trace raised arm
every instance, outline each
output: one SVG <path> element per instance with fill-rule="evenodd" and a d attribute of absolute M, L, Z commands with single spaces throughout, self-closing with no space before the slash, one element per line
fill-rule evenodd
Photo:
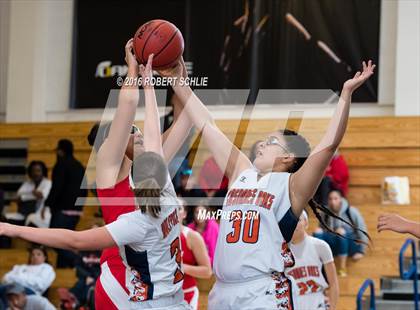
<path fill-rule="evenodd" d="M 329 124 L 327 131 L 319 143 L 312 152 L 299 170 L 290 177 L 290 194 L 292 205 L 292 209 L 295 215 L 299 216 L 306 205 L 313 196 L 320 182 L 329 163 L 342 140 L 347 126 L 352 93 L 364 83 L 373 74 L 375 66 L 370 60 L 367 65 L 363 61 L 363 72 L 357 72 L 353 78 L 345 82 L 341 94 L 337 107 Z"/>
<path fill-rule="evenodd" d="M 225 170 L 225 174 L 232 182 L 244 170 L 251 167 L 252 165 L 247 156 L 240 151 L 220 130 L 216 125 L 209 111 L 197 96 L 195 95 L 190 87 L 185 85 L 181 86 L 178 82 L 173 88 L 176 94 L 184 106 L 184 107 L 195 127 L 202 132 L 202 137 L 206 143 L 215 159 L 222 171 Z M 182 59 L 171 75 L 179 79 L 182 75 L 182 71 L 185 70 L 185 65 Z"/>
<path fill-rule="evenodd" d="M 116 244 L 108 231 L 105 227 L 96 228 L 83 231 L 75 231 L 64 229 L 34 228 L 35 227 L 18 226 L 6 223 L 0 223 L 0 236 L 7 236 L 13 238 L 21 238 L 31 242 L 42 244 L 51 247 L 76 251 L 81 250 L 101 250 L 110 247 L 115 246 Z"/>
<path fill-rule="evenodd" d="M 133 39 L 130 39 L 125 46 L 125 60 L 128 66 L 127 78 L 120 90 L 118 100 L 118 105 L 106 140 L 100 148 L 97 155 L 97 159 L 96 180 L 98 187 L 105 187 L 112 186 L 116 181 L 127 146 L 132 125 L 134 121 L 137 106 L 139 99 L 139 91 L 136 83 L 131 82 L 137 79 L 139 71 L 138 64 L 133 52 Z"/>
<path fill-rule="evenodd" d="M 174 105 L 174 120 L 171 126 L 164 133 L 162 137 L 163 141 L 163 149 L 165 161 L 168 163 L 170 162 L 179 150 L 184 143 L 189 134 L 193 124 L 186 110 L 179 101 L 179 99 L 176 99 Z M 173 95 L 176 96 L 176 94 Z"/>
<path fill-rule="evenodd" d="M 140 73 L 142 77 L 142 84 L 144 89 L 145 97 L 145 110 L 144 133 L 144 143 L 145 151 L 154 152 L 162 156 L 163 156 L 162 141 L 160 127 L 160 122 L 155 92 L 154 88 L 151 82 L 152 76 L 152 70 L 153 54 L 151 54 L 148 59 L 146 66 L 140 65 Z"/>
<path fill-rule="evenodd" d="M 174 120 L 171 126 L 164 133 L 162 137 L 163 141 L 163 149 L 165 161 L 169 163 L 184 143 L 186 138 L 189 134 L 193 124 L 186 110 L 183 106 L 177 95 L 173 93 L 173 108 Z M 158 73 L 163 76 L 170 74 L 173 70 L 162 70 Z M 187 78 L 188 75 L 184 65 L 182 68 L 182 77 Z"/>

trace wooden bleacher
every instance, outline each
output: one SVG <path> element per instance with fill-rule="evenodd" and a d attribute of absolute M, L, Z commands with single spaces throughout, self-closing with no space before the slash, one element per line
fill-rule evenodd
<path fill-rule="evenodd" d="M 368 277 L 374 280 L 378 289 L 380 275 L 398 275 L 397 255 L 400 247 L 407 236 L 388 232 L 377 234 L 376 229 L 376 222 L 379 214 L 387 212 L 395 212 L 420 222 L 420 119 L 416 117 L 373 117 L 369 118 L 352 118 L 349 123 L 346 135 L 340 149 L 350 167 L 350 186 L 349 199 L 352 205 L 357 206 L 365 218 L 373 244 L 366 257 L 358 263 L 349 262 L 348 277 L 340 279 L 340 300 L 338 309 L 355 309 L 355 294 L 363 281 Z M 0 124 L 0 139 L 29 139 L 28 161 L 33 159 L 44 160 L 51 169 L 55 161 L 54 149 L 58 140 L 62 138 L 72 139 L 75 146 L 75 156 L 86 165 L 92 151 L 85 138 L 92 125 L 91 121 L 76 123 L 10 124 Z M 285 127 L 286 120 L 274 120 L 268 119 L 245 122 L 229 120 L 217 121 L 218 126 L 247 153 L 255 140 L 263 138 L 266 133 Z M 380 188 L 384 176 L 409 176 L 411 193 L 411 204 L 406 206 L 381 206 Z M 13 250 L 0 250 L 0 277 L 15 264 L 27 262 L 27 255 L 24 242 L 15 241 Z M 300 124 L 299 131 L 310 141 L 312 146 L 320 139 L 328 123 L 327 119 L 307 119 Z M 74 272 L 70 270 L 57 270 L 57 278 L 50 290 L 50 298 L 57 303 L 55 287 L 70 287 L 75 279 Z M 194 160 L 193 171 L 198 172 L 209 153 L 204 143 L 200 143 L 193 155 Z M 88 228 L 98 207 L 85 207 L 84 214 L 78 229 Z M 205 309 L 207 292 L 211 287 L 211 281 L 200 281 L 200 287 L 202 291 L 201 308 Z M 299 120 L 289 120 L 286 126 L 295 130 L 299 124 Z M 311 216 L 311 228 L 316 225 Z"/>

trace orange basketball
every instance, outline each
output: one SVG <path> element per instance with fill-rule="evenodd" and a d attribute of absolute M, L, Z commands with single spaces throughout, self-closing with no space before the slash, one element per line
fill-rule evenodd
<path fill-rule="evenodd" d="M 165 69 L 174 66 L 182 55 L 184 48 L 184 41 L 181 33 L 175 25 L 165 20 L 152 20 L 140 26 L 134 36 L 134 51 L 139 63 L 146 64 L 149 56 L 152 52 L 154 54 L 153 65 L 152 63 L 153 69 Z"/>

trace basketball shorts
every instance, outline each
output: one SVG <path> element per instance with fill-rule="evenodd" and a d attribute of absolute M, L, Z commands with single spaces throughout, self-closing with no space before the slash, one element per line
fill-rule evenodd
<path fill-rule="evenodd" d="M 295 310 L 326 310 L 327 308 L 325 302 L 325 297 L 323 293 L 320 292 L 316 293 L 308 294 L 296 296 L 295 300 Z"/>
<path fill-rule="evenodd" d="M 269 275 L 254 280 L 237 283 L 229 283 L 218 281 L 217 280 L 209 295 L 208 306 L 209 310 L 231 309 L 232 310 L 242 309 L 253 310 L 265 310 L 269 309 L 286 310 L 294 310 L 293 304 L 292 287 L 291 281 L 282 273 L 273 273 L 271 276 Z"/>

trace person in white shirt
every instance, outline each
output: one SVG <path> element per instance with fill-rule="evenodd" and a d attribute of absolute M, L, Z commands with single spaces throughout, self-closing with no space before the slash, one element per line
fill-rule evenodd
<path fill-rule="evenodd" d="M 42 246 L 34 246 L 30 251 L 29 260 L 28 264 L 15 265 L 12 270 L 6 273 L 3 278 L 2 285 L 0 285 L 0 303 L 6 304 L 4 303 L 6 302 L 4 293 L 7 285 L 15 283 L 19 284 L 24 287 L 27 294 L 30 295 L 32 294 L 41 295 L 50 287 L 56 276 L 55 272 L 52 266 L 47 263 L 48 260 L 46 248 Z"/>
<path fill-rule="evenodd" d="M 33 218 L 35 214 L 39 214 L 44 208 L 44 203 L 50 192 L 52 184 L 48 177 L 48 172 L 45 163 L 41 161 L 31 161 L 27 169 L 28 179 L 20 187 L 17 192 L 18 213 L 7 213 L 5 216 L 8 221 L 19 222 L 23 222 L 27 225 L 29 222 L 28 218 Z"/>
<path fill-rule="evenodd" d="M 56 309 L 46 298 L 38 295 L 26 295 L 25 288 L 18 284 L 13 284 L 7 287 L 6 294 L 10 310 L 52 310 Z"/>
<path fill-rule="evenodd" d="M 306 231 L 308 227 L 308 214 L 303 210 L 289 246 L 295 258 L 295 263 L 293 267 L 286 268 L 286 275 L 293 278 L 297 285 L 299 290 L 294 302 L 296 310 L 322 310 L 327 309 L 334 310 L 336 309 L 339 293 L 339 286 L 332 252 L 328 244 L 324 241 L 308 235 Z M 328 292 L 325 291 L 328 287 Z"/>
<path fill-rule="evenodd" d="M 198 96 L 184 83 L 176 83 L 172 87 L 200 134 L 219 167 L 230 181 L 229 190 L 223 205 L 222 211 L 225 216 L 221 217 L 213 267 L 216 281 L 209 295 L 208 310 L 229 309 L 275 309 L 293 310 L 292 291 L 289 279 L 284 276 L 285 268 L 293 265 L 293 256 L 289 250 L 288 245 L 303 209 L 308 205 L 318 217 L 321 211 L 328 211 L 328 209 L 316 203 L 312 198 L 330 161 L 343 138 L 347 125 L 352 94 L 358 88 L 373 74 L 375 66 L 370 60 L 367 64 L 363 62 L 363 71 L 356 74 L 344 83 L 339 102 L 326 132 L 316 147 L 312 151 L 306 139 L 295 131 L 286 129 L 270 133 L 259 147 L 253 164 L 247 156 L 218 128 L 214 118 Z M 178 65 L 167 75 L 180 81 L 185 70 L 185 64 L 181 58 Z"/>

